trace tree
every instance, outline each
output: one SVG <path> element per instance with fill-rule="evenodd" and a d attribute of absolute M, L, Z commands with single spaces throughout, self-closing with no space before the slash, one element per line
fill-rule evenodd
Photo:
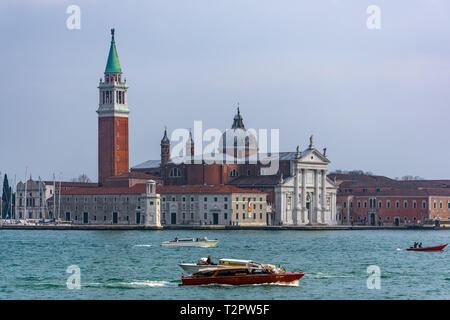
<path fill-rule="evenodd" d="M 4 175 L 3 184 L 3 189 L 1 205 L 2 205 L 2 217 L 0 218 L 4 218 L 8 216 L 11 217 L 11 195 L 12 189 L 9 185 L 7 174 Z"/>

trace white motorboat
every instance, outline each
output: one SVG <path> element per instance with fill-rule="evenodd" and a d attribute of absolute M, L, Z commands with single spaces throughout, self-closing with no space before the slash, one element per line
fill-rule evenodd
<path fill-rule="evenodd" d="M 206 238 L 181 238 L 183 239 L 175 238 L 174 240 L 162 242 L 161 245 L 165 247 L 186 247 L 184 246 L 191 247 L 206 247 L 204 248 L 214 247 L 218 244 L 219 240 L 209 240 L 205 237 Z"/>

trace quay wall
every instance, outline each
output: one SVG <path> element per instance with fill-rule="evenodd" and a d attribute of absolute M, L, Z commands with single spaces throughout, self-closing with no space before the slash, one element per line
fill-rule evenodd
<path fill-rule="evenodd" d="M 212 225 L 205 225 L 183 226 L 179 225 L 155 227 L 156 226 L 130 225 L 80 225 L 74 224 L 68 225 L 16 225 L 5 224 L 0 225 L 0 229 L 9 230 L 118 230 L 116 231 L 124 230 L 265 230 L 272 231 L 289 230 L 312 231 L 354 230 L 435 230 L 432 228 L 425 228 L 421 226 L 349 226 L 345 225 L 331 226 L 253 226 L 234 226 Z M 450 228 L 437 228 L 440 230 L 450 230 Z"/>

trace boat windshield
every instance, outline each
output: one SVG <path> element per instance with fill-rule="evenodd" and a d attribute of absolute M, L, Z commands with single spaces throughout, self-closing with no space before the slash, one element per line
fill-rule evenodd
<path fill-rule="evenodd" d="M 220 276 L 226 276 L 241 275 L 245 275 L 249 273 L 249 270 L 247 269 L 226 269 L 224 270 L 220 270 L 217 275 Z"/>

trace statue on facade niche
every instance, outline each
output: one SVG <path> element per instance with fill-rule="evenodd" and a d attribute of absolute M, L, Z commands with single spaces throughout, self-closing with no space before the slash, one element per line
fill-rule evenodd
<path fill-rule="evenodd" d="M 311 134 L 310 139 L 309 149 L 312 149 L 313 147 L 313 134 L 312 136 Z"/>

